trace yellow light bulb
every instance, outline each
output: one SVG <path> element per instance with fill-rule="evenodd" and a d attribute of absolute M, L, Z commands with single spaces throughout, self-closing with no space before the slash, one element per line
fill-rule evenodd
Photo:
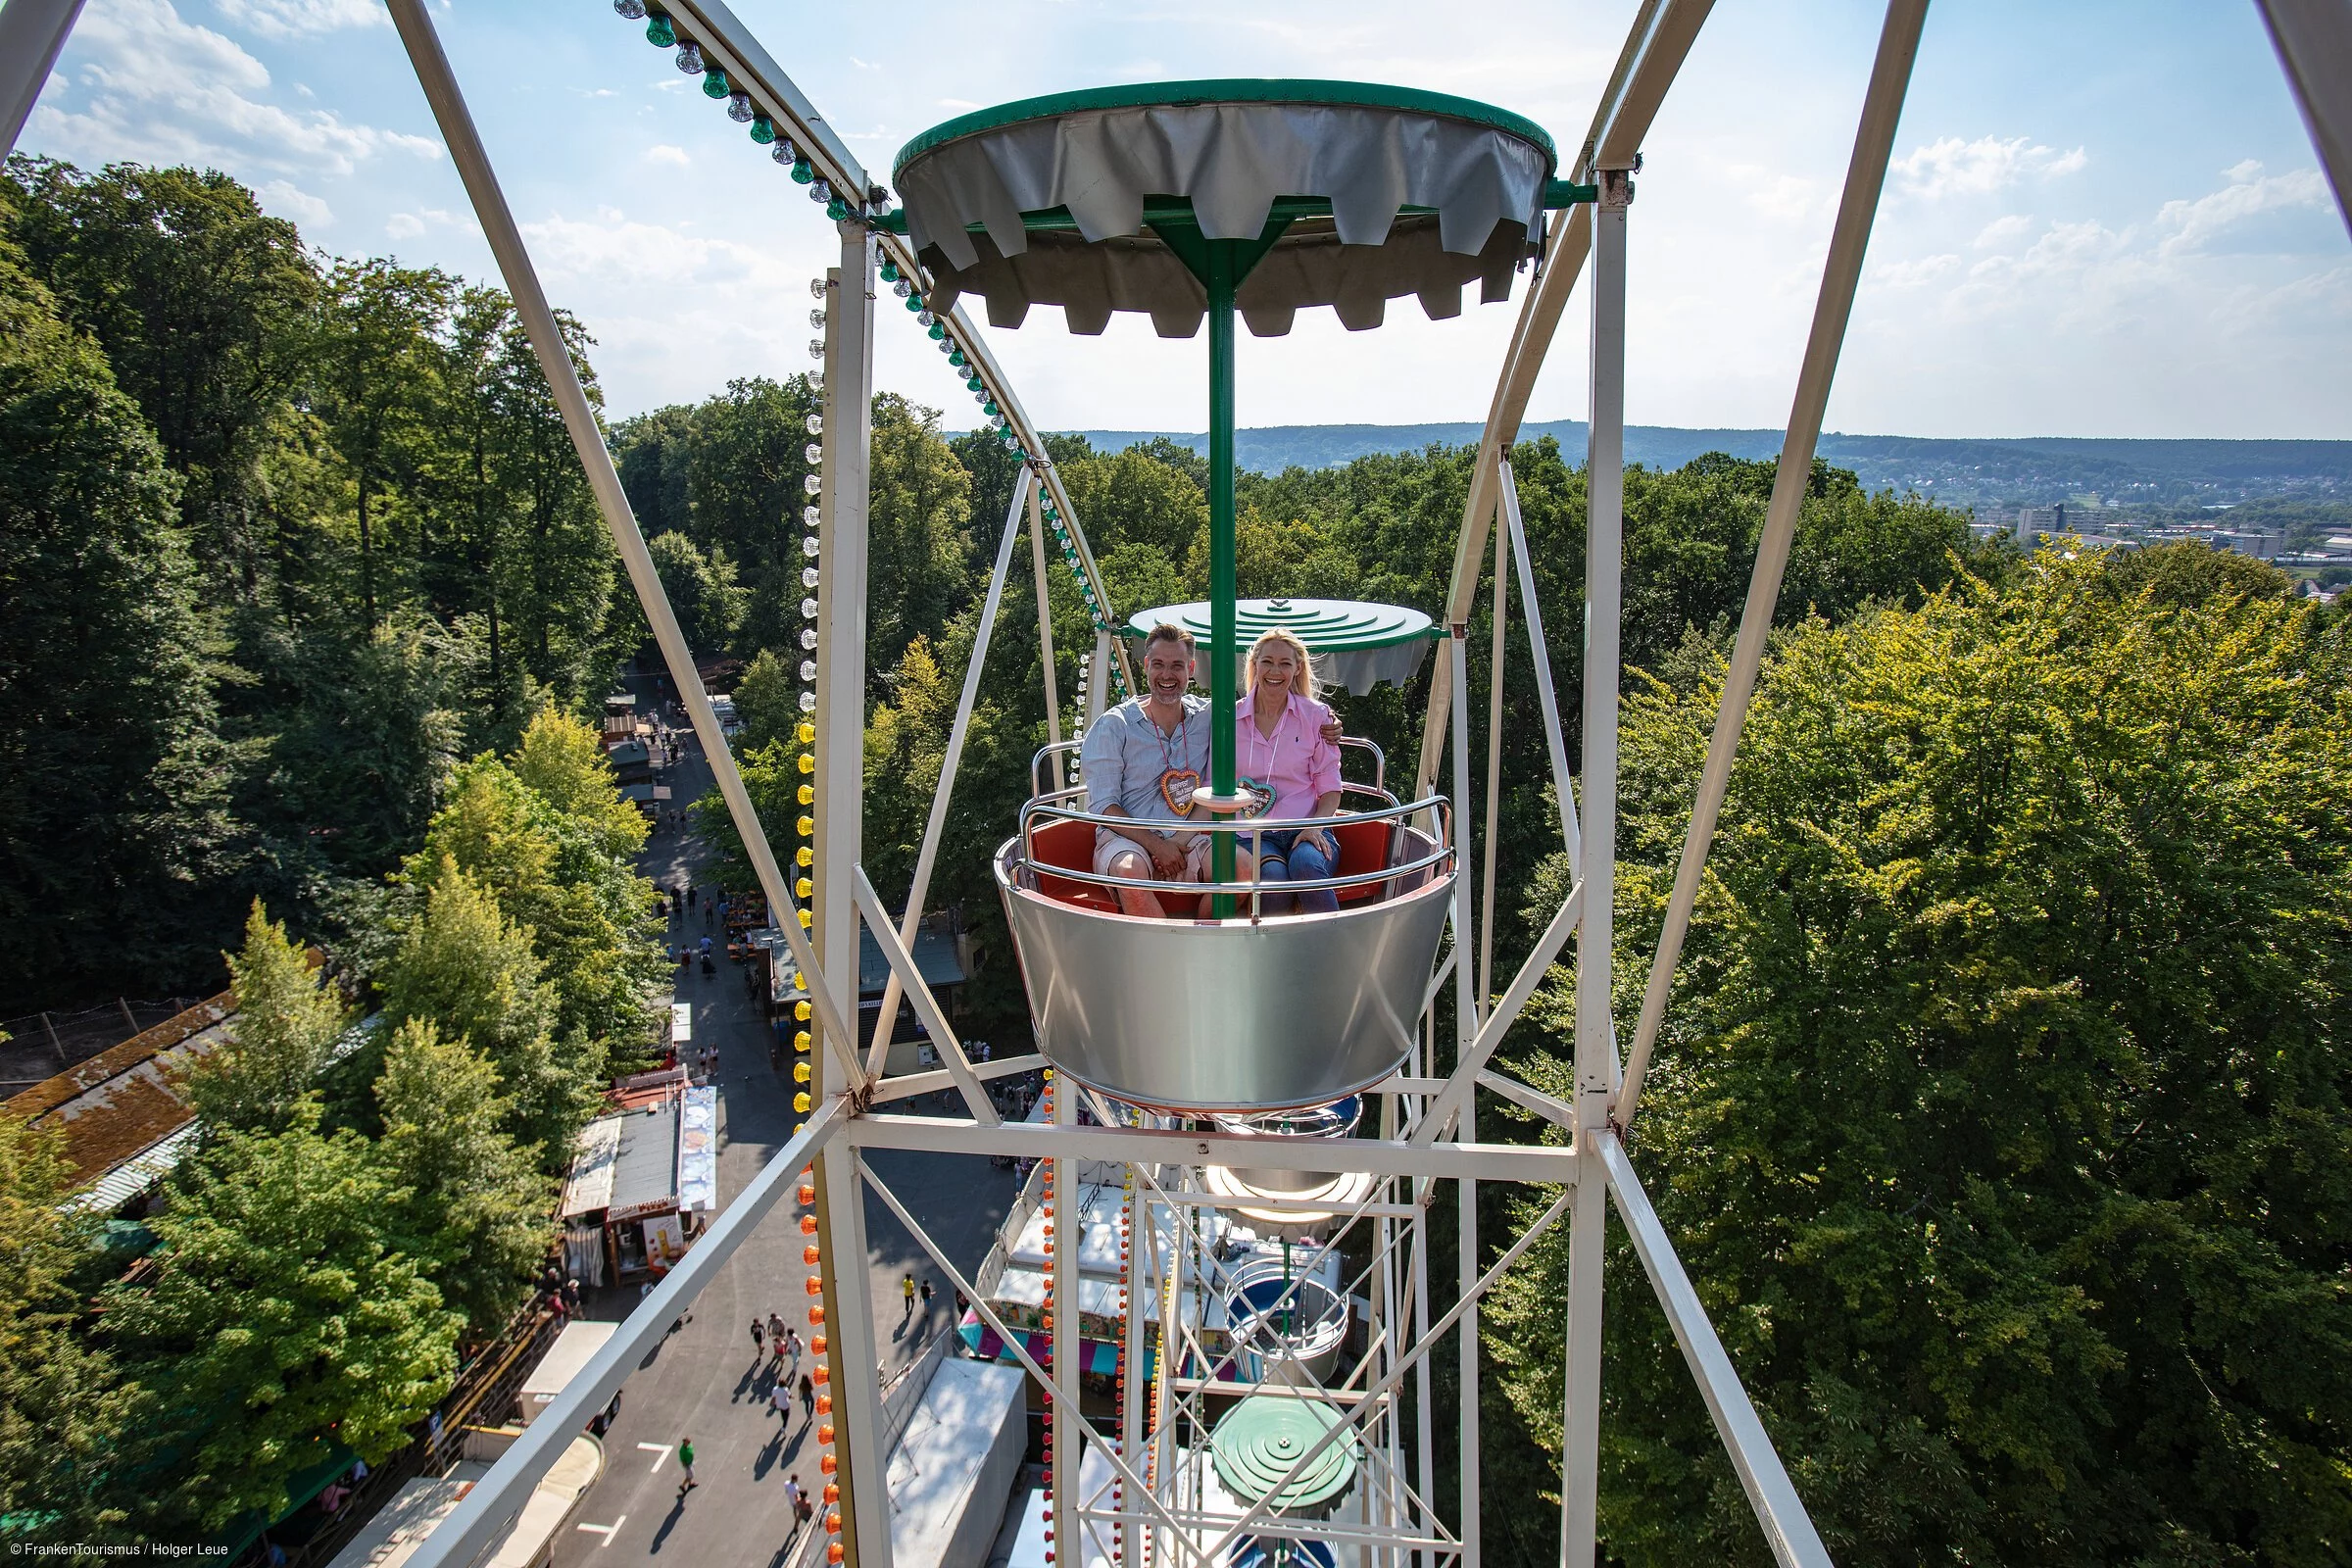
<path fill-rule="evenodd" d="M 797 1052 L 808 1053 L 811 1048 L 812 1041 L 810 1033 L 807 1030 L 797 1031 L 795 1038 L 795 1048 Z"/>
<path fill-rule="evenodd" d="M 798 803 L 804 807 L 812 806 L 814 799 L 814 792 L 812 786 L 805 784 L 798 788 Z"/>
<path fill-rule="evenodd" d="M 811 1017 L 811 1004 L 806 1000 L 801 1000 L 795 1004 L 795 1016 L 797 1021 L 806 1022 Z"/>
<path fill-rule="evenodd" d="M 805 929 L 812 928 L 813 918 L 811 911 L 806 909 L 802 909 L 798 912 L 800 925 Z"/>
<path fill-rule="evenodd" d="M 802 846 L 797 852 L 796 857 L 798 864 L 803 867 L 812 866 L 813 861 L 813 854 L 812 849 L 807 846 Z"/>
<path fill-rule="evenodd" d="M 801 744 L 805 746 L 812 746 L 815 738 L 815 730 L 813 724 L 804 721 L 798 726 L 797 735 Z"/>
<path fill-rule="evenodd" d="M 798 760 L 799 770 L 806 774 L 813 774 L 815 763 L 813 757 L 807 753 L 802 753 Z"/>
<path fill-rule="evenodd" d="M 807 815 L 802 815 L 797 820 L 796 827 L 799 835 L 803 837 L 808 837 L 813 835 L 813 823 L 812 818 Z"/>
<path fill-rule="evenodd" d="M 812 883 L 809 878 L 804 877 L 797 880 L 795 886 L 796 897 L 806 900 L 812 896 Z"/>
<path fill-rule="evenodd" d="M 810 1080 L 811 1072 L 810 1064 L 805 1061 L 795 1063 L 794 1072 L 795 1081 L 806 1084 Z"/>
<path fill-rule="evenodd" d="M 795 1094 L 794 1104 L 796 1111 L 806 1114 L 811 1107 L 810 1096 L 806 1091 Z"/>

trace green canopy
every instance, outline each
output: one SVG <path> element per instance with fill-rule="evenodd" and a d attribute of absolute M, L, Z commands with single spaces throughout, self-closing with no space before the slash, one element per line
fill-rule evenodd
<path fill-rule="evenodd" d="M 1211 1457 L 1219 1482 L 1234 1498 L 1248 1506 L 1271 1495 L 1275 1509 L 1311 1514 L 1328 1509 L 1348 1493 L 1363 1458 L 1363 1446 L 1351 1433 L 1329 1444 L 1286 1486 L 1276 1487 L 1296 1463 L 1343 1418 L 1334 1409 L 1306 1398 L 1259 1394 L 1241 1398 L 1217 1423 L 1210 1436 Z"/>
<path fill-rule="evenodd" d="M 1325 687 L 1343 687 L 1360 697 L 1382 682 L 1401 686 L 1415 674 L 1433 642 L 1443 635 L 1427 614 L 1407 608 L 1352 601 L 1278 598 L 1244 600 L 1236 604 L 1236 638 L 1244 650 L 1266 630 L 1285 627 L 1299 637 L 1316 661 L 1318 678 Z M 1210 634 L 1211 607 L 1204 601 L 1143 610 L 1132 616 L 1121 634 L 1139 640 L 1163 621 L 1180 625 L 1204 645 Z"/>

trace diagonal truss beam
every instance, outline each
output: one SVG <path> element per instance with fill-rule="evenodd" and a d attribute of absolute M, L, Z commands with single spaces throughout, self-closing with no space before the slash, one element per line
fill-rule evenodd
<path fill-rule="evenodd" d="M 410 1560 L 415 1568 L 467 1568 L 488 1558 L 492 1546 L 514 1523 L 536 1483 L 551 1469 L 574 1438 L 666 1336 L 671 1325 L 756 1232 L 802 1171 L 848 1124 L 850 1111 L 845 1096 L 829 1098 L 718 1215 L 717 1219 L 534 1421 L 467 1494 L 456 1510 L 417 1546 Z"/>
<path fill-rule="evenodd" d="M 2343 0 L 2258 0 L 2271 39 L 2347 226 L 2352 228 L 2352 5 Z"/>
<path fill-rule="evenodd" d="M 931 1036 L 943 1063 L 976 1122 L 984 1126 L 998 1126 L 1003 1119 L 977 1076 L 961 1045 L 882 905 L 861 865 L 855 869 L 855 893 L 858 908 L 872 932 L 895 979 L 903 982 L 918 1017 Z"/>
<path fill-rule="evenodd" d="M 1442 1134 L 1449 1131 L 1458 1113 L 1468 1102 L 1479 1076 L 1555 960 L 1580 921 L 1584 883 L 1580 880 L 1571 890 L 1503 997 L 1495 1004 L 1457 1060 L 1443 1089 L 1427 1103 L 1408 1141 L 1415 1148 L 1431 1148 Z"/>
<path fill-rule="evenodd" d="M 916 935 L 979 688 L 980 680 L 1008 574 L 1024 498 L 1031 490 L 1033 475 L 1025 466 L 1016 479 L 1003 537 L 986 593 L 963 684 L 919 850 L 899 935 L 902 944 L 911 946 Z M 885 985 L 876 1029 L 867 1059 L 868 1072 L 878 1079 L 883 1074 L 902 991 L 902 981 L 895 968 Z"/>
<path fill-rule="evenodd" d="M 827 1046 L 837 1054 L 852 1090 L 863 1093 L 867 1078 L 854 1054 L 855 1033 L 844 1021 L 808 937 L 786 913 L 792 906 L 786 883 L 701 681 L 558 324 L 422 1 L 388 0 L 392 17 L 473 207 L 604 517 L 761 885 L 819 1013 Z"/>
<path fill-rule="evenodd" d="M 1477 590 L 1490 521 L 1496 510 L 1498 461 L 1516 441 L 1535 383 L 1592 242 L 1592 207 L 1580 204 L 1555 227 L 1514 331 L 1491 404 L 1466 498 L 1445 616 L 1447 625 L 1466 620 Z M 1594 168 L 1630 168 L 1714 0 L 1664 0 L 1640 12 L 1589 134 L 1576 177 L 1586 179 Z M 1453 692 L 1450 672 L 1442 662 L 1435 668 L 1414 798 L 1427 797 L 1434 785 Z"/>
<path fill-rule="evenodd" d="M 1929 1 L 1890 0 L 1870 78 L 1753 572 L 1697 794 L 1612 1118 L 1621 1129 L 1634 1119 L 1756 680 L 1812 465 Z"/>
<path fill-rule="evenodd" d="M 1589 1135 L 1589 1147 L 1605 1174 L 1606 1186 L 1689 1364 L 1741 1484 L 1782 1568 L 1831 1568 L 1832 1561 L 1700 1302 L 1614 1131 L 1602 1129 Z"/>

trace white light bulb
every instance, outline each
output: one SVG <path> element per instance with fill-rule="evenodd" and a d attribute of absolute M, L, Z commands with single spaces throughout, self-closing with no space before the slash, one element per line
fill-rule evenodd
<path fill-rule="evenodd" d="M 820 300 L 826 299 L 826 284 L 824 278 L 812 278 L 809 285 L 811 297 Z"/>
<path fill-rule="evenodd" d="M 817 178 L 808 187 L 809 198 L 814 202 L 822 204 L 832 200 L 832 191 L 828 181 L 822 178 Z"/>
<path fill-rule="evenodd" d="M 780 138 L 771 144 L 771 158 L 781 165 L 789 166 L 796 162 L 796 153 L 789 139 Z"/>
<path fill-rule="evenodd" d="M 692 40 L 682 40 L 674 60 L 679 72 L 694 74 L 701 74 L 706 73 L 706 65 L 697 45 Z"/>
<path fill-rule="evenodd" d="M 801 603 L 801 611 L 805 618 L 813 619 L 818 615 L 818 602 L 813 598 L 805 598 Z"/>
<path fill-rule="evenodd" d="M 812 628 L 805 628 L 801 634 L 801 643 L 805 650 L 812 651 L 817 647 L 818 637 L 816 631 Z"/>
<path fill-rule="evenodd" d="M 912 292 L 912 284 L 908 279 L 902 277 L 893 284 L 893 292 L 899 298 L 904 299 L 908 297 Z"/>
<path fill-rule="evenodd" d="M 811 528 L 819 526 L 821 519 L 821 511 L 815 505 L 804 507 L 803 519 L 805 526 Z M 815 554 L 814 541 L 809 541 L 809 554 Z"/>
<path fill-rule="evenodd" d="M 810 310 L 808 318 L 811 326 L 820 330 L 825 329 L 827 322 L 827 313 L 821 308 Z"/>
<path fill-rule="evenodd" d="M 641 20 L 646 14 L 646 7 L 642 0 L 613 0 L 613 9 L 618 16 L 628 20 Z"/>
<path fill-rule="evenodd" d="M 820 493 L 822 483 L 820 474 L 810 473 L 804 476 L 803 486 L 806 493 L 812 497 Z"/>
<path fill-rule="evenodd" d="M 810 464 L 819 464 L 822 460 L 822 447 L 813 441 L 805 445 L 804 454 L 805 461 Z"/>
<path fill-rule="evenodd" d="M 817 703 L 813 692 L 804 692 L 800 695 L 799 703 L 802 712 L 812 712 Z"/>
<path fill-rule="evenodd" d="M 820 576 L 817 567 L 809 566 L 803 569 L 802 578 L 805 588 L 813 590 L 819 584 Z"/>
<path fill-rule="evenodd" d="M 739 123 L 749 123 L 755 117 L 756 111 L 748 94 L 738 92 L 730 95 L 727 113 L 730 119 Z"/>
<path fill-rule="evenodd" d="M 821 547 L 819 539 L 814 536 L 805 536 L 803 542 L 803 549 L 806 557 L 813 559 L 819 555 Z"/>
<path fill-rule="evenodd" d="M 811 436 L 820 435 L 822 430 L 822 416 L 814 414 L 807 416 L 806 424 L 807 432 Z"/>
<path fill-rule="evenodd" d="M 800 666 L 800 679 L 805 682 L 813 682 L 816 677 L 816 663 L 811 660 L 805 660 Z M 808 706 L 813 707 L 812 703 Z"/>
<path fill-rule="evenodd" d="M 808 345 L 808 350 L 810 358 L 821 361 L 826 351 L 826 345 L 822 339 L 811 339 Z"/>

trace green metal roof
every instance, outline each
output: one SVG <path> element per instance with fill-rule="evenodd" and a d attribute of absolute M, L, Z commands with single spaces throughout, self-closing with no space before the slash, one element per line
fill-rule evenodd
<path fill-rule="evenodd" d="M 1391 109 L 1467 122 L 1510 134 L 1543 150 L 1548 173 L 1558 172 L 1557 150 L 1548 133 L 1531 120 L 1500 108 L 1453 95 L 1382 84 L 1314 79 L 1243 77 L 1117 85 L 1038 96 L 968 113 L 921 132 L 899 152 L 892 169 L 895 183 L 910 162 L 956 139 L 1025 122 L 1109 109 L 1223 103 L 1293 103 Z"/>
<path fill-rule="evenodd" d="M 1210 1437 L 1211 1457 L 1219 1481 L 1233 1496 L 1248 1504 L 1269 1496 L 1292 1467 L 1342 1419 L 1335 1409 L 1303 1398 L 1259 1394 L 1241 1398 L 1217 1423 Z M 1349 1433 L 1329 1444 L 1272 1500 L 1276 1509 L 1311 1510 L 1335 1501 L 1347 1492 L 1363 1457 L 1362 1445 Z"/>
<path fill-rule="evenodd" d="M 1278 598 L 1240 600 L 1236 607 L 1237 642 L 1245 648 L 1269 629 L 1285 628 L 1298 636 L 1311 654 L 1353 652 L 1384 648 L 1442 635 L 1427 614 L 1407 608 L 1351 601 Z M 1144 610 L 1131 616 L 1121 635 L 1140 640 L 1160 622 L 1176 622 L 1204 644 L 1210 631 L 1210 607 L 1205 601 Z"/>

